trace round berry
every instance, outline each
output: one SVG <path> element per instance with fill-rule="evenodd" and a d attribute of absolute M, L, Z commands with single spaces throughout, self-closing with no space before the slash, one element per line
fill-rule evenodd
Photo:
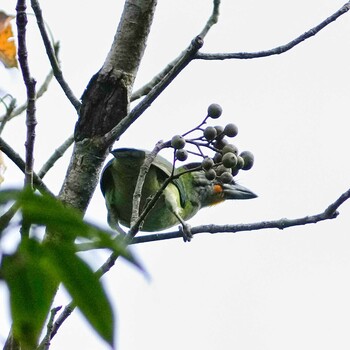
<path fill-rule="evenodd" d="M 216 130 L 217 134 L 216 138 L 217 140 L 222 139 L 224 138 L 225 134 L 223 133 L 224 129 L 222 126 L 218 125 L 214 127 Z"/>
<path fill-rule="evenodd" d="M 188 152 L 184 149 L 177 149 L 175 153 L 176 158 L 180 161 L 185 161 L 188 157 Z"/>
<path fill-rule="evenodd" d="M 254 155 L 249 151 L 244 151 L 239 155 L 243 158 L 244 162 L 244 167 L 243 165 L 242 170 L 247 170 L 251 169 L 254 163 Z"/>
<path fill-rule="evenodd" d="M 234 153 L 236 156 L 238 153 L 238 149 L 235 145 L 231 144 L 227 144 L 222 150 L 223 155 L 224 154 L 229 153 Z"/>
<path fill-rule="evenodd" d="M 233 181 L 233 177 L 231 173 L 227 172 L 225 172 L 220 175 L 219 179 L 222 183 L 226 183 L 227 184 L 232 182 Z"/>
<path fill-rule="evenodd" d="M 213 103 L 208 108 L 208 117 L 215 119 L 219 118 L 221 116 L 222 112 L 222 108 L 219 104 Z"/>
<path fill-rule="evenodd" d="M 215 140 L 214 144 L 213 142 L 214 147 L 220 150 L 222 150 L 228 143 L 228 141 L 224 139 L 220 139 L 222 140 Z"/>
<path fill-rule="evenodd" d="M 223 154 L 222 162 L 223 164 L 226 168 L 234 168 L 237 164 L 237 157 L 234 153 L 230 152 Z"/>
<path fill-rule="evenodd" d="M 216 138 L 217 134 L 217 132 L 215 128 L 211 126 L 207 126 L 203 132 L 203 134 L 206 139 L 206 140 L 210 141 Z"/>
<path fill-rule="evenodd" d="M 216 175 L 219 176 L 226 172 L 231 172 L 231 169 L 224 167 L 226 166 L 220 165 L 216 168 L 215 172 L 216 170 Z"/>
<path fill-rule="evenodd" d="M 205 171 L 205 177 L 210 181 L 214 180 L 216 176 L 216 173 L 214 169 L 210 169 L 207 171 Z"/>
<path fill-rule="evenodd" d="M 214 162 L 215 163 L 220 163 L 222 160 L 222 154 L 218 152 L 216 153 L 215 154 L 213 158 Z"/>
<path fill-rule="evenodd" d="M 235 124 L 231 123 L 230 123 L 226 125 L 224 129 L 224 134 L 229 137 L 235 137 L 238 133 L 238 128 Z"/>
<path fill-rule="evenodd" d="M 172 137 L 171 142 L 171 146 L 175 149 L 181 149 L 185 147 L 186 142 L 184 138 L 180 135 L 176 135 Z"/>
<path fill-rule="evenodd" d="M 244 160 L 241 156 L 237 156 L 237 163 L 236 168 L 239 169 L 243 169 L 243 168 L 245 164 Z"/>
<path fill-rule="evenodd" d="M 232 175 L 233 177 L 237 175 L 239 173 L 239 169 L 235 168 L 233 169 L 232 170 Z"/>
<path fill-rule="evenodd" d="M 213 167 L 214 163 L 213 159 L 212 159 L 208 157 L 204 158 L 201 164 L 202 168 L 207 171 L 211 169 Z"/>

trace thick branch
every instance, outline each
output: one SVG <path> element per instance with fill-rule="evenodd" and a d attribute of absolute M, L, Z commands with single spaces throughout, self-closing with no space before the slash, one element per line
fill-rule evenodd
<path fill-rule="evenodd" d="M 60 199 L 84 213 L 97 184 L 101 168 L 114 139 L 105 142 L 103 136 L 107 133 L 126 116 L 129 108 L 129 94 L 132 89 L 135 78 L 146 44 L 156 5 L 156 0 L 126 0 L 121 19 L 113 43 L 107 58 L 102 68 L 91 80 L 82 98 L 82 105 L 80 111 L 80 116 L 75 131 L 75 146 L 66 177 L 59 195 Z"/>
<path fill-rule="evenodd" d="M 275 55 L 281 54 L 291 49 L 305 40 L 310 38 L 315 35 L 328 25 L 344 14 L 349 11 L 350 7 L 350 1 L 345 4 L 336 12 L 321 23 L 315 27 L 304 33 L 295 39 L 285 45 L 279 46 L 275 48 L 263 51 L 257 52 L 249 52 L 227 53 L 197 53 L 195 59 L 210 60 L 240 59 L 249 59 L 258 58 Z"/>

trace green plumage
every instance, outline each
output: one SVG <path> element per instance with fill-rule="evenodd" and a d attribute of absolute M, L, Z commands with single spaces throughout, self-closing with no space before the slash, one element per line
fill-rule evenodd
<path fill-rule="evenodd" d="M 216 181 L 210 181 L 205 178 L 203 171 L 195 171 L 183 175 L 168 185 L 154 207 L 147 216 L 142 226 L 142 231 L 159 231 L 169 228 L 189 219 L 195 215 L 200 208 L 214 204 L 226 199 L 247 199 L 256 197 L 256 195 L 247 189 L 234 183 L 230 184 L 223 184 Z M 105 199 L 108 212 L 108 222 L 112 227 L 117 228 L 119 223 L 129 228 L 132 208 L 132 199 L 140 168 L 149 152 L 135 149 L 124 148 L 112 151 L 114 158 L 104 168 L 101 179 L 101 189 Z M 172 164 L 158 154 L 147 173 L 143 188 L 140 206 L 141 211 L 148 199 L 152 197 L 160 188 L 162 184 L 171 174 Z M 175 173 L 199 165 L 199 163 L 192 163 L 183 167 L 176 169 Z"/>

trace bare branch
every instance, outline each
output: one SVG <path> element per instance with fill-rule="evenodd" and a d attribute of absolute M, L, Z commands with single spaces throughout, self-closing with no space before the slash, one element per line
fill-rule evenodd
<path fill-rule="evenodd" d="M 50 341 L 56 334 L 58 330 L 63 323 L 70 315 L 74 310 L 76 306 L 72 301 L 71 303 L 66 306 L 63 311 L 52 326 L 50 330 L 49 338 L 48 339 L 45 337 L 40 344 L 37 349 L 45 349 L 46 344 L 47 340 L 49 343 Z"/>
<path fill-rule="evenodd" d="M 305 40 L 310 38 L 315 35 L 328 25 L 344 14 L 349 11 L 350 7 L 350 1 L 345 4 L 336 12 L 321 23 L 315 27 L 304 33 L 295 39 L 285 45 L 279 46 L 275 48 L 263 51 L 255 52 L 248 52 L 226 53 L 197 53 L 195 59 L 210 60 L 240 59 L 249 59 L 258 58 L 275 55 L 281 54 L 291 49 Z"/>
<path fill-rule="evenodd" d="M 50 313 L 50 317 L 47 326 L 47 332 L 43 340 L 39 346 L 38 346 L 37 350 L 48 350 L 50 346 L 51 335 L 53 331 L 53 325 L 55 317 L 58 312 L 62 307 L 60 306 L 52 309 Z"/>
<path fill-rule="evenodd" d="M 25 184 L 28 186 L 33 187 L 33 172 L 34 154 L 35 128 L 37 123 L 35 115 L 36 108 L 35 104 L 36 96 L 36 91 L 35 89 L 36 83 L 35 79 L 31 76 L 28 63 L 28 56 L 26 44 L 26 26 L 28 22 L 26 12 L 26 0 L 18 0 L 16 8 L 17 14 L 16 20 L 18 31 L 18 58 L 27 92 L 27 114 L 26 119 L 27 133 L 26 144 L 25 142 L 26 150 L 25 173 Z"/>
<path fill-rule="evenodd" d="M 26 110 L 27 106 L 27 102 L 24 103 L 24 104 L 16 108 L 6 117 L 7 113 L 5 115 L 1 116 L 0 117 L 0 122 L 2 122 L 7 118 L 7 122 L 8 121 L 24 112 Z M 46 92 L 51 81 L 53 76 L 53 74 L 52 70 L 51 70 L 46 77 L 43 83 L 38 90 L 36 96 L 36 100 L 41 97 Z"/>
<path fill-rule="evenodd" d="M 218 22 L 219 14 L 219 9 L 221 1 L 222 0 L 213 0 L 213 8 L 212 13 L 205 26 L 199 35 L 203 40 L 205 37 L 213 25 L 214 25 Z"/>
<path fill-rule="evenodd" d="M 58 147 L 47 161 L 42 167 L 38 173 L 39 178 L 43 178 L 46 174 L 54 165 L 57 160 L 62 157 L 68 148 L 73 144 L 74 140 L 74 136 L 72 134 L 63 144 Z"/>
<path fill-rule="evenodd" d="M 164 190 L 160 189 L 157 193 L 151 200 L 146 207 L 143 212 L 139 216 L 139 209 L 141 198 L 141 194 L 145 179 L 151 165 L 154 160 L 159 152 L 164 148 L 169 147 L 169 143 L 164 143 L 161 141 L 159 141 L 154 148 L 146 157 L 144 162 L 141 167 L 133 195 L 132 212 L 130 223 L 130 229 L 128 233 L 128 240 L 135 236 L 139 229 L 140 225 L 154 205 Z"/>
<path fill-rule="evenodd" d="M 182 58 L 185 52 L 182 52 L 179 56 L 172 61 L 159 73 L 149 82 L 139 89 L 132 94 L 131 98 L 131 102 L 136 100 L 146 95 L 165 77 Z M 213 0 L 213 9 L 211 15 L 208 20 L 200 34 L 197 35 L 203 40 L 213 25 L 217 23 L 219 15 L 219 7 L 222 0 Z"/>
<path fill-rule="evenodd" d="M 213 225 L 203 225 L 191 228 L 191 232 L 194 234 L 205 233 L 209 233 L 213 234 L 218 233 L 234 233 L 246 231 L 254 231 L 275 228 L 282 230 L 286 228 L 310 224 L 314 224 L 322 221 L 334 219 L 338 216 L 338 209 L 344 202 L 350 198 L 350 189 L 345 192 L 334 202 L 327 207 L 322 213 L 295 219 L 289 219 L 283 218 L 279 220 L 265 221 L 254 223 L 243 224 Z M 175 238 L 182 238 L 183 236 L 181 231 L 173 231 L 173 232 L 150 234 L 151 235 L 140 236 L 133 238 L 130 244 L 134 244 L 164 240 Z"/>
<path fill-rule="evenodd" d="M 7 123 L 11 118 L 11 116 L 15 108 L 16 103 L 16 99 L 15 99 L 11 97 L 10 103 L 9 103 L 8 107 L 4 102 L 2 98 L 1 101 L 5 106 L 6 108 L 6 112 L 1 121 L 0 130 L 0 136 L 4 128 Z"/>
<path fill-rule="evenodd" d="M 65 80 L 63 76 L 62 70 L 61 70 L 54 50 L 49 38 L 45 27 L 45 23 L 43 19 L 42 12 L 38 0 L 31 0 L 31 6 L 35 14 L 37 21 L 38 27 L 40 31 L 49 60 L 55 77 L 67 97 L 77 111 L 78 113 L 80 108 L 81 103 L 75 96 L 68 84 Z"/>
<path fill-rule="evenodd" d="M 25 163 L 18 153 L 16 153 L 1 137 L 0 140 L 0 149 L 8 158 L 12 160 L 15 165 L 24 173 L 25 171 Z M 54 195 L 46 186 L 43 182 L 41 178 L 34 172 L 33 173 L 33 179 L 34 185 L 39 191 L 43 193 L 44 192 L 54 196 Z"/>

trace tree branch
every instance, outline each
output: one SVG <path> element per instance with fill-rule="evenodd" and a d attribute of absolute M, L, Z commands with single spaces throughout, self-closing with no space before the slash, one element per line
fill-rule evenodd
<path fill-rule="evenodd" d="M 35 129 L 37 123 L 35 115 L 36 109 L 35 103 L 36 97 L 36 91 L 35 89 L 36 83 L 35 79 L 31 76 L 28 63 L 28 54 L 26 44 L 26 27 L 27 23 L 26 6 L 26 0 L 18 0 L 16 8 L 17 13 L 16 20 L 18 31 L 18 58 L 20 65 L 24 82 L 26 87 L 27 95 L 27 114 L 26 118 L 27 136 L 25 144 L 26 148 L 25 173 L 25 184 L 28 186 L 33 187 L 33 175 L 34 153 Z"/>
<path fill-rule="evenodd" d="M 25 163 L 18 153 L 16 153 L 1 137 L 0 139 L 0 150 L 4 152 L 4 153 L 24 174 L 25 170 Z M 53 196 L 55 195 L 46 187 L 46 186 L 40 177 L 34 172 L 33 173 L 33 179 L 34 185 L 40 192 L 49 194 Z"/>
<path fill-rule="evenodd" d="M 43 340 L 39 346 L 38 345 L 37 350 L 48 350 L 50 346 L 50 341 L 52 337 L 52 334 L 54 326 L 53 325 L 55 317 L 58 312 L 62 307 L 60 306 L 52 309 L 50 313 L 50 317 L 47 326 L 47 331 L 45 336 Z"/>
<path fill-rule="evenodd" d="M 159 73 L 149 82 L 139 89 L 132 94 L 131 98 L 131 102 L 136 100 L 148 94 L 157 84 L 161 82 L 164 78 L 174 67 L 182 58 L 186 51 L 183 51 L 179 56 L 172 61 Z M 212 12 L 208 20 L 200 34 L 196 35 L 203 40 L 213 25 L 217 23 L 219 15 L 219 9 L 221 0 L 213 0 L 213 7 Z"/>
<path fill-rule="evenodd" d="M 315 27 L 304 33 L 295 39 L 288 43 L 284 45 L 271 49 L 263 51 L 255 52 L 249 52 L 227 53 L 202 53 L 198 52 L 195 57 L 195 59 L 208 60 L 214 60 L 237 59 L 249 59 L 258 58 L 275 55 L 281 54 L 291 49 L 305 40 L 310 38 L 315 35 L 328 25 L 344 14 L 349 11 L 350 7 L 350 1 L 345 4 L 337 11 L 332 15 L 326 19 L 321 23 Z"/>
<path fill-rule="evenodd" d="M 205 233 L 209 233 L 213 234 L 218 233 L 234 233 L 246 231 L 254 231 L 275 228 L 282 230 L 286 228 L 310 224 L 314 224 L 319 222 L 336 218 L 339 214 L 337 211 L 342 204 L 350 198 L 350 188 L 340 196 L 336 201 L 331 204 L 321 213 L 294 219 L 288 219 L 284 218 L 279 220 L 265 221 L 254 223 L 243 224 L 213 225 L 203 225 L 190 228 L 193 234 Z M 151 234 L 149 235 L 134 237 L 130 243 L 133 244 L 143 243 L 176 238 L 182 238 L 183 236 L 181 231 L 174 231 L 172 232 Z"/>
<path fill-rule="evenodd" d="M 16 107 L 7 117 L 7 113 L 3 114 L 5 115 L 0 116 L 0 122 L 2 122 L 6 119 L 8 121 L 19 115 L 25 111 L 27 107 L 27 102 L 26 102 L 20 106 Z M 52 70 L 51 70 L 46 77 L 44 81 L 38 90 L 36 96 L 36 100 L 37 100 L 46 92 L 51 81 L 53 76 L 53 74 Z"/>
<path fill-rule="evenodd" d="M 170 144 L 159 141 L 151 152 L 146 156 L 145 160 L 140 168 L 140 170 L 134 192 L 133 196 L 132 211 L 130 223 L 130 228 L 127 237 L 127 241 L 131 240 L 137 233 L 141 224 L 149 212 L 154 206 L 168 184 L 172 178 L 169 179 L 169 181 L 165 181 L 165 183 L 147 204 L 140 216 L 139 214 L 139 210 L 141 198 L 142 190 L 146 176 L 149 170 L 149 169 L 157 155 L 162 149 L 170 146 Z"/>
<path fill-rule="evenodd" d="M 66 140 L 65 140 L 63 144 L 58 147 L 47 161 L 42 167 L 38 173 L 39 178 L 43 178 L 46 174 L 54 165 L 58 159 L 62 157 L 68 148 L 73 144 L 74 140 L 74 136 L 72 135 Z"/>

